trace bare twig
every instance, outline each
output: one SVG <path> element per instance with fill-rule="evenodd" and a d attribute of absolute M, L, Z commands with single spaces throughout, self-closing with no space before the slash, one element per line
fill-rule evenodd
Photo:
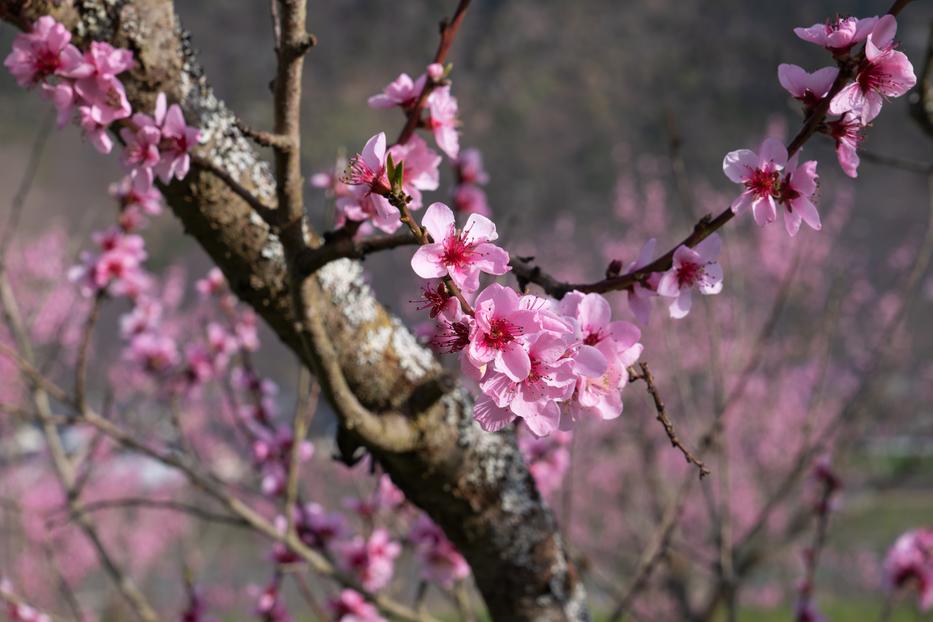
<path fill-rule="evenodd" d="M 656 418 L 662 425 L 672 446 L 681 452 L 688 464 L 694 465 L 698 470 L 701 479 L 707 476 L 710 472 L 703 462 L 692 453 L 680 440 L 672 423 L 667 415 L 665 406 L 649 369 L 646 363 L 639 363 L 637 368 L 629 368 L 629 375 L 631 380 L 644 380 L 647 390 L 652 399 L 656 412 Z"/>
<path fill-rule="evenodd" d="M 134 509 L 138 508 L 169 511 L 187 514 L 204 521 L 219 523 L 240 527 L 248 527 L 247 523 L 238 517 L 209 511 L 196 505 L 166 499 L 162 500 L 158 499 L 128 497 L 124 498 L 111 499 L 82 504 L 80 508 L 82 512 L 91 513 L 105 510 L 120 509 Z M 57 526 L 56 520 L 51 522 L 52 526 Z"/>
<path fill-rule="evenodd" d="M 295 524 L 295 508 L 299 487 L 301 446 L 307 434 L 311 420 L 316 411 L 320 387 L 318 383 L 312 383 L 309 374 L 306 369 L 302 367 L 299 385 L 299 400 L 293 420 L 292 441 L 287 479 L 284 509 L 287 522 L 287 532 L 294 532 Z"/>

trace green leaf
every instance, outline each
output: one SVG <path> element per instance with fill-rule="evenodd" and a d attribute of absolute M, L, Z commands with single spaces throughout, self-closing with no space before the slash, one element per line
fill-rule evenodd
<path fill-rule="evenodd" d="M 394 172 L 394 176 L 391 178 L 392 180 L 393 189 L 399 192 L 403 191 L 402 190 L 402 185 L 404 177 L 404 161 L 401 161 L 395 169 Z"/>
<path fill-rule="evenodd" d="M 390 182 L 392 184 L 395 176 L 395 170 L 396 168 L 391 153 L 387 153 L 387 175 Z"/>

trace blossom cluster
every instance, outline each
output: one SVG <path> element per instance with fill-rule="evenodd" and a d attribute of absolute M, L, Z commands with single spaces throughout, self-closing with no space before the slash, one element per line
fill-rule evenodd
<path fill-rule="evenodd" d="M 110 289 L 110 293 L 134 298 L 146 288 L 146 278 L 139 265 L 145 258 L 144 241 L 132 232 L 145 225 L 145 217 L 158 214 L 161 209 L 160 195 L 152 184 L 156 174 L 164 183 L 185 177 L 190 165 L 190 152 L 198 143 L 200 131 L 186 125 L 181 108 L 176 104 L 168 106 L 164 93 L 158 94 L 154 114 L 133 113 L 122 82 L 117 76 L 133 68 L 135 63 L 132 52 L 95 40 L 83 54 L 71 42 L 71 33 L 49 15 L 38 19 L 29 32 L 18 34 L 13 43 L 13 49 L 4 62 L 19 84 L 25 87 L 39 86 L 43 95 L 51 99 L 57 109 L 60 126 L 74 118 L 94 147 L 103 154 L 113 150 L 111 131 L 117 127 L 124 146 L 121 159 L 129 174 L 110 190 L 122 205 L 119 226 L 94 235 L 99 252 L 82 254 L 81 265 L 70 274 L 88 295 Z"/>
<path fill-rule="evenodd" d="M 917 83 L 913 68 L 906 55 L 896 49 L 894 38 L 897 26 L 894 15 L 867 18 L 841 17 L 806 28 L 798 28 L 794 31 L 801 39 L 822 46 L 831 53 L 837 64 L 811 73 L 796 65 L 782 63 L 778 68 L 779 83 L 796 99 L 802 103 L 806 117 L 826 111 L 839 118 L 823 122 L 818 129 L 835 139 L 837 156 L 842 170 L 851 177 L 856 177 L 859 163 L 858 147 L 862 139 L 862 132 L 879 114 L 885 98 L 901 97 Z M 822 228 L 820 217 L 813 200 L 817 189 L 817 161 L 799 162 L 797 152 L 789 158 L 788 149 L 779 141 L 769 138 L 762 143 L 757 153 L 747 149 L 730 152 L 723 160 L 724 173 L 732 181 L 745 187 L 732 204 L 735 213 L 750 207 L 757 225 L 763 226 L 775 220 L 779 210 L 784 214 L 784 224 L 789 235 L 795 236 L 803 222 L 816 231 Z M 863 42 L 865 49 L 859 54 L 853 54 L 853 48 Z"/>

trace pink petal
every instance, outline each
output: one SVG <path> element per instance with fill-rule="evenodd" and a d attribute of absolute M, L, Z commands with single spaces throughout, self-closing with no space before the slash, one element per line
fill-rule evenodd
<path fill-rule="evenodd" d="M 421 246 L 418 248 L 412 257 L 411 264 L 413 270 L 420 278 L 439 278 L 447 275 L 447 268 L 442 262 L 444 250 L 442 245 L 438 243 Z"/>
<path fill-rule="evenodd" d="M 592 293 L 586 295 L 580 303 L 577 317 L 582 329 L 587 332 L 594 332 L 606 326 L 611 321 L 611 309 L 607 300 L 602 296 L 596 293 Z"/>
<path fill-rule="evenodd" d="M 669 307 L 669 316 L 675 319 L 680 319 L 686 316 L 690 311 L 692 303 L 692 293 L 690 289 L 683 289 L 677 298 L 672 301 Z"/>
<path fill-rule="evenodd" d="M 603 353 L 593 346 L 583 345 L 578 350 L 574 358 L 574 365 L 573 369 L 576 374 L 592 378 L 599 378 L 605 373 L 609 363 Z"/>
<path fill-rule="evenodd" d="M 473 416 L 483 430 L 489 432 L 496 432 L 505 428 L 515 419 L 515 415 L 508 409 L 499 407 L 494 403 L 492 399 L 486 396 L 482 396 L 474 404 Z"/>
<path fill-rule="evenodd" d="M 783 63 L 778 66 L 778 76 L 780 84 L 790 93 L 795 97 L 803 97 L 807 89 L 807 72 L 797 65 Z"/>
<path fill-rule="evenodd" d="M 741 149 L 730 152 L 724 157 L 723 164 L 723 170 L 726 176 L 732 181 L 736 183 L 742 183 L 749 178 L 751 172 L 757 168 L 759 163 L 759 157 L 752 151 L 748 149 Z"/>
<path fill-rule="evenodd" d="M 717 294 L 723 289 L 723 271 L 721 265 L 717 263 L 711 263 L 706 265 L 704 269 L 706 278 L 698 284 L 698 288 L 701 293 L 705 295 L 712 295 Z"/>
<path fill-rule="evenodd" d="M 474 213 L 470 215 L 464 228 L 465 239 L 467 243 L 474 244 L 480 242 L 490 242 L 496 240 L 498 237 L 495 224 L 488 218 L 482 215 Z"/>
<path fill-rule="evenodd" d="M 713 233 L 696 245 L 694 249 L 698 255 L 699 263 L 703 263 L 717 259 L 720 255 L 722 243 L 721 237 L 717 233 Z"/>
<path fill-rule="evenodd" d="M 383 168 L 385 160 L 386 142 L 386 135 L 381 131 L 380 133 L 370 138 L 365 145 L 361 153 L 364 163 L 377 173 Z"/>
<path fill-rule="evenodd" d="M 871 43 L 879 49 L 887 48 L 892 42 L 897 30 L 897 23 L 896 19 L 893 15 L 887 14 L 880 18 L 872 30 L 869 36 Z"/>
<path fill-rule="evenodd" d="M 783 168 L 786 165 L 788 156 L 786 148 L 782 141 L 772 137 L 764 139 L 761 145 L 758 153 L 761 164 L 772 163 L 779 169 Z"/>
<path fill-rule="evenodd" d="M 663 274 L 658 284 L 657 291 L 659 295 L 667 297 L 677 297 L 681 292 L 676 275 L 675 270 L 670 270 Z"/>
<path fill-rule="evenodd" d="M 523 417 L 523 421 L 532 433 L 539 437 L 546 436 L 558 428 L 560 417 L 560 410 L 556 403 L 549 401 L 544 404 L 533 416 L 527 416 Z"/>
<path fill-rule="evenodd" d="M 831 101 L 829 109 L 832 114 L 840 115 L 851 110 L 859 110 L 863 104 L 864 100 L 860 86 L 856 81 L 849 84 L 836 94 Z"/>
<path fill-rule="evenodd" d="M 444 204 L 439 202 L 435 202 L 428 207 L 422 219 L 422 226 L 424 226 L 435 242 L 442 243 L 448 236 L 452 234 L 455 227 L 455 219 L 452 210 Z"/>
<path fill-rule="evenodd" d="M 496 370 L 507 375 L 511 379 L 515 382 L 520 382 L 527 378 L 531 369 L 531 363 L 528 354 L 522 346 L 513 346 L 497 354 L 495 364 Z"/>

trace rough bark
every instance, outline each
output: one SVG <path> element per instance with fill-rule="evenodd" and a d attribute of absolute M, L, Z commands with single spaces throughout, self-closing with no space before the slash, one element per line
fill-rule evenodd
<path fill-rule="evenodd" d="M 399 410 L 412 420 L 421 437 L 414 450 L 398 453 L 369 448 L 407 497 L 426 511 L 466 556 L 491 615 L 498 620 L 589 620 L 583 587 L 566 555 L 553 517 L 541 499 L 517 449 L 513 433 L 486 434 L 472 421 L 470 396 L 447 377 L 431 353 L 419 346 L 409 331 L 380 305 L 363 279 L 360 263 L 345 259 L 328 264 L 317 275 L 326 297 L 324 321 L 339 355 L 342 371 L 360 402 L 371 411 Z M 124 80 L 133 108 L 151 109 L 160 90 L 182 105 L 189 123 L 201 128 L 206 142 L 197 150 L 198 157 L 219 168 L 268 205 L 275 205 L 276 190 L 269 164 L 261 159 L 236 125 L 234 115 L 213 94 L 169 0 L 0 0 L 0 17 L 22 29 L 43 14 L 52 14 L 72 30 L 79 45 L 95 38 L 134 50 L 139 64 Z M 239 297 L 254 308 L 305 365 L 311 362 L 302 348 L 288 290 L 289 279 L 280 241 L 260 216 L 222 180 L 203 167 L 194 167 L 186 179 L 163 188 L 168 202 L 187 232 L 206 250 L 224 273 Z M 361 441 L 348 431 L 351 443 Z"/>

